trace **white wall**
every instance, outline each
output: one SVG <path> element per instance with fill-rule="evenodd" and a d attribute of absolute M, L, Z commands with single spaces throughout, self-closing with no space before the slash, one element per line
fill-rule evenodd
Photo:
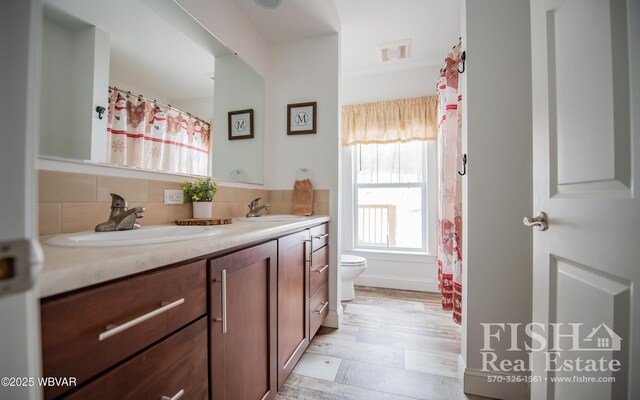
<path fill-rule="evenodd" d="M 365 257 L 369 268 L 354 282 L 359 285 L 436 292 L 438 287 L 436 242 L 437 228 L 437 147 L 435 142 L 428 142 L 427 147 L 427 186 L 428 254 L 418 255 L 395 254 L 383 252 L 357 251 L 353 250 L 353 194 L 352 147 L 343 147 L 341 151 L 342 165 L 342 194 L 341 203 L 343 212 L 342 227 L 342 252 Z M 436 86 L 441 66 L 435 66 L 356 76 L 342 77 L 340 105 L 365 103 L 433 95 L 437 93 Z"/>
<path fill-rule="evenodd" d="M 530 18 L 528 0 L 489 0 L 483 1 L 465 0 L 463 4 L 463 48 L 468 53 L 466 71 L 462 76 L 463 94 L 463 152 L 468 152 L 468 174 L 463 180 L 463 261 L 463 332 L 462 355 L 465 368 L 465 391 L 490 397 L 516 399 L 528 396 L 527 384 L 487 384 L 487 373 L 481 372 L 482 360 L 480 350 L 483 346 L 483 331 L 481 323 L 494 322 L 531 322 L 532 230 L 522 224 L 522 218 L 532 212 L 532 167 Z M 506 351 L 509 340 L 503 340 L 496 346 L 498 359 L 526 359 L 525 351 Z"/>
<path fill-rule="evenodd" d="M 216 58 L 216 84 L 214 92 L 214 119 L 212 151 L 212 174 L 214 178 L 228 179 L 231 171 L 237 169 L 242 169 L 243 173 L 239 176 L 234 174 L 234 178 L 242 178 L 245 182 L 258 183 L 264 183 L 264 152 L 265 132 L 264 128 L 265 112 L 265 84 L 264 79 L 239 57 L 233 54 L 230 54 Z M 253 108 L 254 138 L 238 140 L 228 140 L 228 112 Z"/>
<path fill-rule="evenodd" d="M 341 82 L 342 90 L 340 101 L 342 105 L 355 104 L 433 95 L 437 94 L 436 85 L 442 65 L 434 65 L 434 66 L 412 69 L 401 70 L 374 74 L 367 74 L 359 76 L 353 76 L 343 77 Z M 443 54 L 443 65 L 446 54 Z"/>
<path fill-rule="evenodd" d="M 309 169 L 312 183 L 316 189 L 329 189 L 331 213 L 330 234 L 330 282 L 337 282 L 339 245 L 338 213 L 339 169 L 339 107 L 338 103 L 339 83 L 339 33 L 319 37 L 271 46 L 269 50 L 268 74 L 266 81 L 266 113 L 267 156 L 266 178 L 268 187 L 272 189 L 292 189 L 299 168 L 305 167 Z M 287 104 L 317 101 L 317 134 L 287 136 L 286 123 Z M 337 294 L 337 284 L 330 285 L 330 312 L 329 325 L 335 320 L 340 304 Z"/>

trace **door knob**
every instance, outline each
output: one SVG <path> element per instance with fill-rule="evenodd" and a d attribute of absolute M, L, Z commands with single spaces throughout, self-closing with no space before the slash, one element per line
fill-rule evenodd
<path fill-rule="evenodd" d="M 536 217 L 524 217 L 523 220 L 524 225 L 534 227 L 540 231 L 544 231 L 548 229 L 548 225 L 547 216 L 544 212 L 540 211 Z"/>

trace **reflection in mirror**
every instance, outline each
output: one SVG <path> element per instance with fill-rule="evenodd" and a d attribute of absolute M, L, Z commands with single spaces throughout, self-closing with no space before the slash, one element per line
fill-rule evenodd
<path fill-rule="evenodd" d="M 263 183 L 263 137 L 264 79 L 219 41 L 176 3 L 171 0 L 45 0 L 43 28 L 43 57 L 40 150 L 41 156 L 70 159 L 164 172 L 194 175 L 207 175 L 219 179 L 256 183 Z M 227 137 L 227 112 L 253 108 L 254 138 L 230 142 Z"/>
<path fill-rule="evenodd" d="M 238 181 L 257 182 L 262 182 L 263 160 L 263 154 L 257 155 L 254 148 L 263 149 L 263 124 L 264 118 L 263 107 L 256 107 L 256 104 L 263 104 L 265 95 L 263 78 L 252 70 L 246 63 L 233 54 L 216 57 L 216 89 L 214 93 L 214 143 L 224 143 L 224 146 L 214 147 L 212 160 L 214 177 Z M 230 140 L 229 129 L 229 112 L 252 109 L 253 127 L 253 138 L 239 140 Z"/>

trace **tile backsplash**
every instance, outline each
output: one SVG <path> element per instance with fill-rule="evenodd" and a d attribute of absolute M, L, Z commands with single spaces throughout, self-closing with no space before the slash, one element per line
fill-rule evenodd
<path fill-rule="evenodd" d="M 192 204 L 170 205 L 163 204 L 163 190 L 168 189 L 181 189 L 181 183 L 177 182 L 51 171 L 40 170 L 39 175 L 39 233 L 43 235 L 93 230 L 97 224 L 105 221 L 110 213 L 111 193 L 118 193 L 127 200 L 129 207 L 142 206 L 146 208 L 145 217 L 139 222 L 143 225 L 153 225 L 173 222 L 177 219 L 192 218 Z M 218 186 L 213 205 L 213 213 L 215 217 L 238 217 L 246 214 L 249 202 L 255 198 L 261 197 L 261 203 L 269 202 L 271 206 L 270 214 L 290 214 L 292 207 L 292 190 L 270 190 L 237 188 Z M 314 190 L 314 214 L 322 215 L 329 214 L 329 190 Z"/>

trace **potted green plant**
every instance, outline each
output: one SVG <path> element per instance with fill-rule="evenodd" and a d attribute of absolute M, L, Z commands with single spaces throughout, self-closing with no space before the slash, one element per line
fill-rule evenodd
<path fill-rule="evenodd" d="M 196 178 L 194 182 L 184 181 L 182 187 L 184 195 L 184 202 L 193 202 L 193 217 L 199 219 L 212 218 L 212 201 L 217 189 L 216 183 L 209 178 L 202 179 Z"/>

